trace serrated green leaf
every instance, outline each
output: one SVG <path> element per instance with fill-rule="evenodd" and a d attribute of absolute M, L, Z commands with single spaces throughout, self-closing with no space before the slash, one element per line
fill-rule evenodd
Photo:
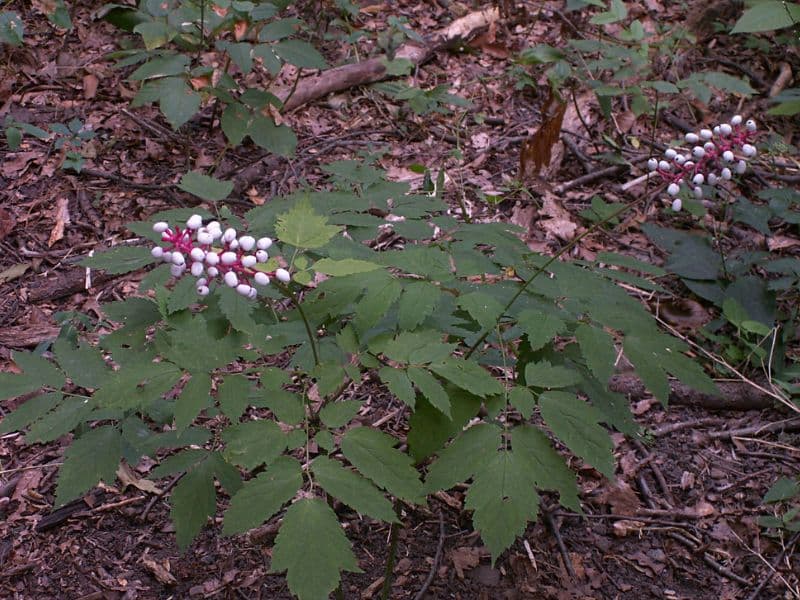
<path fill-rule="evenodd" d="M 201 411 L 213 404 L 213 400 L 210 394 L 211 388 L 211 377 L 206 373 L 192 374 L 191 378 L 184 386 L 182 391 L 175 404 L 175 424 L 178 431 L 182 431 L 189 426 Z"/>
<path fill-rule="evenodd" d="M 152 479 L 158 479 L 188 470 L 207 458 L 210 453 L 206 450 L 193 448 L 185 449 L 162 460 L 160 464 L 150 472 L 149 477 Z"/>
<path fill-rule="evenodd" d="M 744 12 L 736 23 L 731 33 L 747 33 L 773 31 L 796 25 L 800 20 L 800 6 L 796 3 L 774 0 L 762 0 Z"/>
<path fill-rule="evenodd" d="M 53 410 L 31 424 L 25 437 L 27 443 L 48 443 L 70 432 L 81 423 L 87 420 L 95 407 L 94 403 L 78 397 L 65 397 Z"/>
<path fill-rule="evenodd" d="M 535 490 L 535 482 L 526 461 L 518 459 L 516 451 L 501 451 L 483 462 L 481 469 L 476 472 L 466 498 L 465 507 L 474 511 L 473 523 L 480 532 L 482 539 L 489 549 L 494 563 L 501 553 L 511 545 L 516 537 L 523 533 L 528 522 L 536 518 L 538 512 L 539 498 Z"/>
<path fill-rule="evenodd" d="M 337 402 L 329 403 L 320 411 L 319 416 L 323 424 L 332 429 L 342 427 L 351 421 L 353 417 L 357 414 L 362 404 L 359 400 L 344 400 Z"/>
<path fill-rule="evenodd" d="M 557 335 L 566 330 L 566 325 L 561 319 L 534 309 L 526 309 L 521 312 L 518 317 L 518 323 L 525 333 L 532 350 L 537 350 L 543 347 Z"/>
<path fill-rule="evenodd" d="M 159 80 L 159 106 L 162 112 L 174 130 L 178 130 L 185 123 L 200 109 L 201 96 L 189 87 L 183 77 L 168 77 Z"/>
<path fill-rule="evenodd" d="M 24 27 L 23 23 L 16 12 L 15 11 L 0 11 L 0 42 L 10 44 L 19 47 L 22 43 L 24 35 Z"/>
<path fill-rule="evenodd" d="M 493 329 L 503 312 L 503 306 L 495 299 L 487 294 L 480 292 L 472 292 L 459 297 L 458 304 L 461 308 L 468 312 L 473 319 L 484 329 Z"/>
<path fill-rule="evenodd" d="M 183 175 L 177 186 L 180 189 L 197 197 L 207 201 L 214 202 L 227 198 L 233 189 L 234 185 L 232 181 L 224 181 L 205 174 L 199 171 L 191 171 Z"/>
<path fill-rule="evenodd" d="M 181 375 L 180 371 L 174 364 L 165 361 L 161 362 L 146 362 L 126 367 L 114 372 L 107 378 L 105 383 L 94 393 L 93 398 L 99 407 L 106 408 L 133 409 L 140 409 L 160 398 L 162 394 L 171 389 Z"/>
<path fill-rule="evenodd" d="M 560 505 L 582 514 L 578 493 L 575 474 L 569 469 L 564 459 L 555 450 L 544 433 L 536 427 L 521 424 L 512 430 L 512 446 L 517 457 L 521 460 L 528 463 L 537 488 L 558 491 Z"/>
<path fill-rule="evenodd" d="M 598 327 L 585 324 L 581 324 L 576 329 L 576 337 L 587 366 L 593 375 L 602 383 L 606 383 L 613 374 L 616 355 L 613 340 L 610 335 Z"/>
<path fill-rule="evenodd" d="M 205 525 L 209 517 L 216 512 L 216 494 L 213 473 L 208 466 L 208 459 L 197 465 L 186 473 L 177 484 L 171 494 L 171 515 L 175 528 L 177 545 L 184 551 Z"/>
<path fill-rule="evenodd" d="M 58 406 L 63 399 L 63 395 L 59 392 L 50 392 L 52 393 L 41 394 L 27 400 L 10 413 L 5 415 L 0 423 L 0 434 L 21 430 L 48 413 Z"/>
<path fill-rule="evenodd" d="M 178 75 L 186 73 L 189 65 L 189 57 L 184 54 L 172 54 L 170 55 L 154 58 L 146 62 L 134 71 L 129 77 L 130 80 L 139 81 L 155 78 Z"/>
<path fill-rule="evenodd" d="M 165 45 L 177 34 L 176 30 L 165 22 L 152 20 L 140 23 L 133 28 L 134 32 L 140 34 L 147 50 L 153 50 Z"/>
<path fill-rule="evenodd" d="M 238 103 L 231 103 L 226 107 L 221 116 L 220 125 L 227 138 L 230 146 L 238 146 L 247 134 L 247 130 L 250 122 L 251 116 L 250 112 L 242 105 Z"/>
<path fill-rule="evenodd" d="M 53 343 L 53 351 L 60 366 L 76 385 L 86 388 L 98 388 L 112 372 L 107 366 L 99 350 L 87 344 L 81 344 L 75 347 L 67 340 L 62 338 Z"/>
<path fill-rule="evenodd" d="M 255 306 L 253 301 L 243 296 L 228 286 L 220 287 L 219 294 L 219 307 L 221 312 L 228 320 L 233 328 L 244 333 L 252 332 L 258 327 L 252 316 L 253 311 Z"/>
<path fill-rule="evenodd" d="M 235 43 L 220 40 L 217 44 L 217 48 L 226 51 L 229 55 L 231 59 L 246 76 L 252 69 L 253 59 L 253 45 L 247 42 L 241 42 Z"/>
<path fill-rule="evenodd" d="M 324 258 L 315 263 L 312 267 L 315 271 L 333 276 L 343 276 L 371 271 L 383 268 L 383 266 L 372 262 L 356 259 L 349 259 L 335 260 Z"/>
<path fill-rule="evenodd" d="M 277 126 L 271 118 L 259 114 L 255 114 L 249 124 L 247 133 L 255 144 L 271 152 L 285 157 L 289 157 L 293 155 L 295 151 L 297 143 L 297 138 L 294 132 L 288 126 L 284 125 Z M 309 248 L 312 246 L 305 246 Z"/>
<path fill-rule="evenodd" d="M 169 333 L 170 347 L 164 351 L 166 357 L 180 366 L 192 372 L 210 372 L 228 364 L 241 354 L 242 337 L 236 332 L 231 332 L 219 339 L 213 337 L 209 331 L 209 327 L 203 315 L 193 315 L 191 319 Z"/>
<path fill-rule="evenodd" d="M 568 387 L 580 382 L 582 378 L 580 374 L 576 371 L 560 365 L 553 366 L 549 361 L 541 361 L 527 364 L 525 368 L 525 380 L 528 386 L 538 388 L 557 388 Z"/>
<path fill-rule="evenodd" d="M 347 432 L 342 438 L 341 447 L 344 456 L 365 476 L 390 493 L 409 502 L 424 503 L 419 475 L 411 465 L 412 461 L 411 457 L 393 448 L 398 441 L 382 432 L 366 427 L 356 427 Z"/>
<path fill-rule="evenodd" d="M 414 413 L 410 416 L 408 438 L 409 448 L 416 462 L 420 462 L 441 448 L 449 438 L 459 433 L 466 423 L 477 414 L 481 407 L 481 399 L 455 387 L 451 386 L 448 390 L 451 406 L 452 419 L 449 419 L 423 398 L 418 399 Z"/>
<path fill-rule="evenodd" d="M 529 419 L 533 413 L 536 402 L 532 391 L 526 387 L 516 386 L 509 391 L 509 400 L 512 405 L 517 408 L 525 419 Z"/>
<path fill-rule="evenodd" d="M 420 392 L 428 401 L 433 406 L 449 418 L 451 418 L 450 403 L 447 393 L 441 384 L 428 370 L 418 367 L 408 367 L 407 374 L 412 383 L 418 388 Z"/>
<path fill-rule="evenodd" d="M 167 304 L 167 312 L 171 314 L 185 309 L 196 303 L 198 299 L 196 279 L 187 276 L 179 279 L 170 293 Z"/>
<path fill-rule="evenodd" d="M 380 378 L 386 385 L 390 392 L 412 409 L 415 407 L 416 399 L 416 393 L 410 380 L 405 371 L 391 367 L 382 367 L 378 373 Z"/>
<path fill-rule="evenodd" d="M 250 403 L 249 399 L 251 384 L 249 380 L 243 375 L 236 375 L 226 375 L 222 383 L 219 387 L 217 397 L 222 412 L 230 419 L 236 423 Z"/>
<path fill-rule="evenodd" d="M 566 444 L 569 449 L 610 479 L 614 478 L 614 469 L 613 446 L 609 433 L 598 424 L 600 420 L 596 410 L 592 406 L 581 400 L 574 394 L 556 391 L 542 393 L 539 399 L 540 410 L 544 420 L 558 438 Z"/>
<path fill-rule="evenodd" d="M 315 481 L 332 496 L 340 500 L 358 512 L 386 522 L 399 522 L 391 504 L 373 484 L 359 474 L 349 470 L 340 463 L 325 456 L 318 456 L 312 463 Z"/>
<path fill-rule="evenodd" d="M 730 75 L 720 71 L 707 72 L 702 75 L 707 84 L 730 93 L 735 93 L 747 97 L 751 96 L 757 92 L 744 79 Z"/>
<path fill-rule="evenodd" d="M 402 286 L 398 280 L 390 277 L 386 279 L 380 284 L 369 290 L 357 304 L 353 324 L 357 331 L 362 332 L 367 330 L 377 324 L 389 311 L 391 307 L 399 297 L 402 291 Z"/>
<path fill-rule="evenodd" d="M 767 492 L 763 499 L 763 503 L 773 503 L 788 500 L 800 495 L 800 482 L 794 479 L 783 477 L 774 483 Z"/>
<path fill-rule="evenodd" d="M 137 270 L 153 262 L 154 261 L 149 248 L 141 246 L 118 246 L 107 251 L 97 253 L 93 256 L 85 258 L 79 263 L 81 266 L 86 267 L 105 270 L 108 274 L 123 274 Z"/>
<path fill-rule="evenodd" d="M 280 58 L 289 63 L 300 68 L 317 69 L 327 69 L 327 63 L 320 53 L 310 43 L 300 40 L 285 40 L 273 45 L 273 50 Z"/>
<path fill-rule="evenodd" d="M 483 398 L 503 393 L 503 387 L 491 374 L 474 361 L 452 358 L 448 358 L 443 361 L 429 365 L 430 370 L 461 388 L 479 397 Z"/>
<path fill-rule="evenodd" d="M 305 415 L 304 404 L 299 396 L 286 390 L 278 389 L 271 390 L 267 389 L 255 399 L 251 398 L 253 404 L 259 406 L 264 406 L 270 409 L 278 420 L 284 423 L 291 425 L 297 424 L 301 422 Z"/>
<path fill-rule="evenodd" d="M 272 572 L 288 571 L 286 577 L 290 591 L 302 600 L 320 600 L 328 597 L 338 584 L 341 571 L 360 572 L 356 558 L 333 510 L 323 501 L 317 498 L 304 498 L 291 505 L 285 515 L 273 549 L 271 568 Z M 315 540 L 312 545 L 307 542 L 311 539 Z"/>
<path fill-rule="evenodd" d="M 670 390 L 668 378 L 659 361 L 661 351 L 655 351 L 650 342 L 646 339 L 628 334 L 623 341 L 624 354 L 633 365 L 637 374 L 647 388 L 665 407 L 668 403 Z"/>
<path fill-rule="evenodd" d="M 262 420 L 258 421 L 250 421 L 228 427 L 222 432 L 222 437 L 226 444 L 224 456 L 227 461 L 251 470 L 263 464 L 269 465 L 274 460 L 286 449 L 287 443 L 286 435 L 274 421 Z"/>
<path fill-rule="evenodd" d="M 56 493 L 55 505 L 60 506 L 86 492 L 102 480 L 110 485 L 116 480 L 116 471 L 122 455 L 120 431 L 113 426 L 103 426 L 89 431 L 74 441 L 64 454 L 64 462 L 59 471 Z"/>
<path fill-rule="evenodd" d="M 278 215 L 275 229 L 278 236 L 282 242 L 287 243 L 297 248 L 306 249 L 314 249 L 325 245 L 340 231 L 340 227 L 328 224 L 328 219 L 314 212 L 308 200 L 296 202 L 289 212 Z"/>
<path fill-rule="evenodd" d="M 369 347 L 374 352 L 382 353 L 392 360 L 402 363 L 419 365 L 442 360 L 450 356 L 457 346 L 453 344 L 446 344 L 442 342 L 443 336 L 441 332 L 433 329 L 426 329 L 412 332 L 402 332 L 394 338 L 385 340 L 380 344 L 371 343 Z"/>
<path fill-rule="evenodd" d="M 301 466 L 297 460 L 288 456 L 280 456 L 273 462 L 257 477 L 245 483 L 239 491 L 231 498 L 230 505 L 224 516 L 223 534 L 228 535 L 240 533 L 258 526 L 276 514 L 283 504 L 292 499 L 303 484 Z"/>
<path fill-rule="evenodd" d="M 434 284 L 423 281 L 418 281 L 405 286 L 398 307 L 398 324 L 401 330 L 410 332 L 414 329 L 433 313 L 440 300 L 442 292 Z"/>
<path fill-rule="evenodd" d="M 480 468 L 480 464 L 483 458 L 495 455 L 501 443 L 501 429 L 494 424 L 482 423 L 469 428 L 458 436 L 447 448 L 440 452 L 438 458 L 429 467 L 424 486 L 425 493 L 429 494 L 437 491 L 450 489 L 455 485 L 466 481 Z"/>

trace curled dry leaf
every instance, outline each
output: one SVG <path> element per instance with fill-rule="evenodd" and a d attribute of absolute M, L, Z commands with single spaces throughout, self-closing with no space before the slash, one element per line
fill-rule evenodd
<path fill-rule="evenodd" d="M 66 197 L 62 197 L 57 200 L 55 211 L 55 223 L 51 231 L 48 241 L 48 247 L 52 247 L 53 245 L 64 237 L 65 226 L 70 223 L 70 217 L 68 207 L 68 200 Z"/>
<path fill-rule="evenodd" d="M 667 301 L 660 304 L 659 309 L 660 314 L 663 319 L 678 329 L 698 329 L 710 322 L 711 317 L 707 310 L 699 303 L 694 300 L 686 298 L 679 298 Z"/>
<path fill-rule="evenodd" d="M 553 114 L 543 122 L 539 129 L 523 143 L 520 154 L 520 179 L 524 179 L 530 176 L 537 175 L 542 169 L 550 164 L 553 146 L 559 139 L 563 120 L 567 107 L 566 103 L 560 103 Z"/>

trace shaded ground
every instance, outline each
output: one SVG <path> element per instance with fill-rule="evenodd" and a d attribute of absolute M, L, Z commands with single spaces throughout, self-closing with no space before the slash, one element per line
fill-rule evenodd
<path fill-rule="evenodd" d="M 725 437 L 723 430 L 763 426 L 787 417 L 779 411 L 710 412 L 702 407 L 673 407 L 667 412 L 647 398 L 632 399 L 638 421 L 654 434 L 646 446 L 617 436 L 618 478 L 610 483 L 588 466 L 578 470 L 585 516 L 559 512 L 554 498 L 547 498 L 546 515 L 493 565 L 462 508 L 463 489 L 437 495 L 425 510 L 408 511 L 400 535 L 391 598 L 442 598 L 637 598 L 746 599 L 774 569 L 778 570 L 759 597 L 783 597 L 800 586 L 800 568 L 788 538 L 769 536 L 756 523 L 764 493 L 778 477 L 795 475 L 800 467 L 797 427 Z M 102 56 L 118 47 L 119 32 L 89 16 L 101 3 L 73 3 L 73 32 L 56 32 L 35 9 L 10 3 L 26 21 L 26 45 L 20 49 L 4 48 L 0 112 L 39 126 L 79 118 L 96 131 L 82 175 L 60 170 L 63 154 L 46 143 L 27 139 L 18 152 L 2 147 L 0 239 L 0 363 L 11 370 L 10 349 L 34 347 L 58 334 L 54 313 L 65 310 L 98 311 L 99 303 L 133 294 L 140 275 L 94 280 L 91 290 L 84 289 L 84 270 L 73 265 L 91 250 L 130 238 L 123 224 L 168 208 L 197 201 L 170 186 L 188 169 L 209 167 L 220 155 L 223 134 L 210 126 L 211 109 L 173 134 L 155 108 L 128 109 L 133 85 Z M 320 164 L 383 148 L 379 163 L 393 178 L 423 183 L 410 165 L 447 168 L 446 196 L 457 212 L 468 211 L 472 218 L 513 220 L 527 229 L 530 248 L 551 253 L 585 224 L 578 215 L 598 193 L 610 202 L 628 197 L 618 187 L 641 173 L 628 168 L 554 194 L 552 188 L 608 166 L 588 159 L 604 134 L 619 140 L 632 163 L 650 155 L 628 143 L 633 137 L 649 135 L 664 142 L 676 136 L 674 129 L 651 133 L 646 119 L 631 119 L 621 106 L 616 128 L 600 119 L 588 98 L 578 95 L 589 132 L 578 121 L 566 135 L 577 148 L 554 160 L 546 179 L 515 187 L 521 142 L 541 123 L 545 93 L 529 88 L 518 92 L 507 72 L 512 54 L 525 47 L 558 40 L 585 26 L 586 15 L 560 12 L 555 3 L 527 3 L 527 13 L 508 19 L 468 53 L 441 51 L 413 77 L 425 89 L 444 82 L 472 102 L 471 110 L 419 117 L 370 88 L 357 88 L 302 108 L 286 117 L 301 141 L 292 160 L 274 158 L 251 145 L 222 155 L 217 173 L 235 179 L 234 213 L 320 179 Z M 0 437 L 0 598 L 290 598 L 283 577 L 268 574 L 273 530 L 268 525 L 249 537 L 220 538 L 216 522 L 183 554 L 176 548 L 166 500 L 138 488 L 107 488 L 86 497 L 69 519 L 41 532 L 35 528 L 51 511 L 56 470 L 66 442 L 26 447 L 22 433 Z M 344 576 L 345 598 L 379 598 L 387 551 L 388 527 L 350 514 L 345 522 L 364 574 Z M 619 250 L 656 263 L 658 255 L 637 228 L 644 219 L 657 220 L 661 207 L 649 196 L 615 232 L 592 234 L 579 244 L 577 256 L 591 259 L 599 250 Z M 359 24 L 370 32 L 384 28 L 386 15 L 405 16 L 414 29 L 425 35 L 461 15 L 450 3 L 399 2 L 364 9 Z M 373 393 L 365 419 L 402 436 L 404 425 L 399 403 L 382 393 Z M 695 125 L 733 111 L 721 95 L 708 114 L 700 107 L 680 107 L 673 115 Z M 725 56 L 734 42 L 725 39 L 697 46 L 691 58 Z M 351 59 L 353 49 L 334 40 L 323 45 L 331 65 Z M 647 25 L 655 17 L 683 22 L 655 1 L 638 15 Z M 769 61 L 755 60 L 748 66 L 769 84 L 775 75 Z M 504 192 L 500 205 L 484 203 L 477 192 Z M 758 98 L 739 110 L 756 115 L 766 104 Z M 748 231 L 741 242 L 761 248 L 765 240 Z M 307 18 L 317 3 L 299 3 Z M 358 50 L 367 56 L 374 44 L 365 40 Z M 362 398 L 375 391 L 365 387 L 355 391 Z M 19 401 L 6 401 L 1 411 L 13 409 Z M 327 19 L 317 12 L 320 35 Z"/>

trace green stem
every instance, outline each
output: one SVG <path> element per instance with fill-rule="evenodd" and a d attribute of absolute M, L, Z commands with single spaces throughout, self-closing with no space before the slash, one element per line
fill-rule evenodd
<path fill-rule="evenodd" d="M 316 366 L 320 365 L 320 359 L 314 334 L 313 334 L 310 322 L 299 300 L 292 294 L 291 299 L 295 305 L 304 324 L 309 340 L 314 360 Z"/>
<path fill-rule="evenodd" d="M 464 359 L 469 359 L 474 352 L 485 340 L 488 336 L 499 324 L 503 316 L 526 290 L 530 284 L 554 262 L 563 255 L 567 253 L 583 239 L 616 217 L 629 209 L 639 201 L 635 200 L 610 213 L 607 217 L 595 223 L 585 231 L 571 241 L 545 262 L 541 267 L 537 267 L 533 275 L 522 284 L 518 290 L 507 303 L 494 322 L 491 326 L 486 328 L 480 336 L 464 355 Z"/>
<path fill-rule="evenodd" d="M 392 523 L 390 527 L 389 553 L 388 553 L 381 595 L 381 600 L 388 600 L 391 591 L 392 581 L 396 550 L 398 541 L 400 525 L 397 523 Z"/>

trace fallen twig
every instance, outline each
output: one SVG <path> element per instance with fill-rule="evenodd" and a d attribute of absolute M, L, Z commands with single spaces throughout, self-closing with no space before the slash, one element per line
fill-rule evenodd
<path fill-rule="evenodd" d="M 795 431 L 800 430 L 800 418 L 795 418 L 791 419 L 786 419 L 779 421 L 766 424 L 731 430 L 722 430 L 709 432 L 709 437 L 713 439 L 728 438 L 757 434 L 766 432 L 783 431 Z"/>
<path fill-rule="evenodd" d="M 422 599 L 433 581 L 441 558 L 445 537 L 445 527 L 442 513 L 440 510 L 439 515 L 439 538 L 435 555 L 428 576 L 420 589 L 415 596 L 413 600 L 422 600 Z"/>

